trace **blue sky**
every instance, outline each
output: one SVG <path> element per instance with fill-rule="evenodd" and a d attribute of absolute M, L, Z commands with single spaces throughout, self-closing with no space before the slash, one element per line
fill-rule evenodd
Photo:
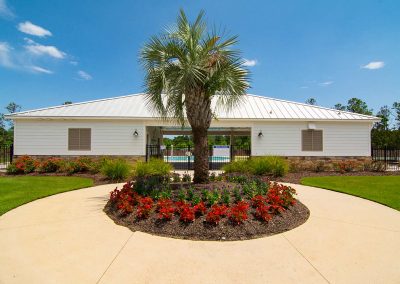
<path fill-rule="evenodd" d="M 339 102 L 344 103 L 351 97 L 358 97 L 366 101 L 376 112 L 380 106 L 400 100 L 400 1 L 338 1 L 224 1 L 171 1 L 148 0 L 138 1 L 125 0 L 113 1 L 66 0 L 38 1 L 0 0 L 0 113 L 10 100 L 22 105 L 24 110 L 61 104 L 65 101 L 76 102 L 141 92 L 144 74 L 138 63 L 138 52 L 147 39 L 175 21 L 179 8 L 183 8 L 192 20 L 202 8 L 210 25 L 225 28 L 231 34 L 238 34 L 240 41 L 237 47 L 241 49 L 252 73 L 252 79 L 250 93 L 302 102 L 311 97 L 316 98 L 319 105 L 330 107 Z"/>

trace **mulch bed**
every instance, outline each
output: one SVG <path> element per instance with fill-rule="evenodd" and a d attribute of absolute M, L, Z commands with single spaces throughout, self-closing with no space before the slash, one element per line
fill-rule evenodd
<path fill-rule="evenodd" d="M 232 224 L 228 218 L 223 218 L 218 225 L 211 225 L 205 222 L 205 216 L 197 217 L 194 222 L 188 224 L 180 222 L 178 216 L 174 215 L 171 221 L 162 221 L 157 219 L 157 215 L 153 214 L 147 219 L 138 219 L 132 215 L 122 216 L 112 208 L 109 201 L 103 210 L 116 224 L 127 227 L 131 230 L 145 232 L 154 235 L 183 239 L 215 241 L 232 241 L 259 238 L 269 236 L 287 231 L 297 227 L 306 222 L 309 217 L 310 212 L 306 206 L 297 200 L 296 204 L 290 207 L 279 215 L 275 215 L 268 223 L 257 220 L 250 215 L 248 220 L 239 225 Z"/>
<path fill-rule="evenodd" d="M 370 172 L 364 171 L 366 172 L 346 172 L 342 174 L 343 173 L 337 172 L 308 172 L 290 173 L 286 174 L 285 177 L 278 178 L 274 178 L 275 181 L 280 182 L 285 182 L 289 183 L 300 184 L 301 179 L 305 177 L 313 177 L 334 176 L 395 176 L 400 175 L 400 171 L 394 172 Z"/>

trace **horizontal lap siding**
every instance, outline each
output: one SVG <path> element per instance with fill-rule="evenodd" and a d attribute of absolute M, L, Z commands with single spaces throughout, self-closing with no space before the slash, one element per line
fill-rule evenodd
<path fill-rule="evenodd" d="M 15 121 L 15 155 L 22 155 L 26 154 L 31 155 L 145 155 L 145 129 L 143 123 L 135 121 L 131 122 L 125 121 L 92 121 L 88 122 L 70 121 Z M 68 151 L 68 128 L 91 128 L 91 151 Z M 135 137 L 132 133 L 137 129 L 139 136 Z"/>
<path fill-rule="evenodd" d="M 302 151 L 301 142 L 301 131 L 307 129 L 309 123 L 305 122 L 262 122 L 258 123 L 254 123 L 252 130 L 252 154 L 256 156 L 269 155 L 294 156 L 370 156 L 370 122 L 313 122 L 316 126 L 316 130 L 323 130 L 323 151 Z M 258 136 L 259 131 L 262 131 L 263 135 L 260 139 Z"/>

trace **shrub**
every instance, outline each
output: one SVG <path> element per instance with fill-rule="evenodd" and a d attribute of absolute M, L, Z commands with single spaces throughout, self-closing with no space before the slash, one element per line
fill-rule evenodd
<path fill-rule="evenodd" d="M 325 163 L 322 161 L 317 161 L 314 165 L 314 171 L 318 173 L 319 172 L 323 172 L 325 169 Z"/>
<path fill-rule="evenodd" d="M 191 178 L 190 174 L 184 173 L 186 174 L 183 174 L 182 178 L 182 182 L 191 182 Z"/>
<path fill-rule="evenodd" d="M 350 172 L 354 171 L 356 168 L 356 162 L 349 160 L 342 160 L 344 161 L 340 161 L 336 163 L 335 164 L 335 169 L 341 173 Z"/>
<path fill-rule="evenodd" d="M 11 163 L 7 169 L 7 173 L 10 174 L 26 174 L 34 172 L 39 166 L 39 162 L 31 157 L 26 155 L 24 156 L 18 157 L 16 160 Z"/>
<path fill-rule="evenodd" d="M 283 176 L 287 173 L 289 168 L 288 163 L 285 159 L 275 156 L 267 156 L 265 157 L 254 157 L 245 161 L 236 161 L 228 164 L 223 167 L 226 173 L 239 173 L 243 174 L 266 175 L 272 175 L 276 177 L 279 177 Z"/>
<path fill-rule="evenodd" d="M 131 168 L 127 161 L 122 159 L 118 159 L 114 160 L 106 161 L 103 166 L 101 170 L 102 174 L 106 176 L 109 180 L 116 181 L 121 181 L 127 178 L 131 172 Z"/>
<path fill-rule="evenodd" d="M 140 161 L 136 164 L 133 171 L 136 178 L 140 178 L 152 176 L 160 176 L 164 177 L 169 176 L 171 169 L 172 171 L 172 166 L 168 163 L 164 162 L 163 160 L 159 159 L 151 158 L 148 162 Z"/>
<path fill-rule="evenodd" d="M 62 159 L 58 158 L 50 158 L 41 162 L 39 168 L 39 172 L 44 173 L 51 173 L 59 171 L 62 165 Z"/>
<path fill-rule="evenodd" d="M 175 182 L 181 182 L 181 179 L 179 174 L 177 173 L 173 173 L 172 176 L 172 181 Z"/>
<path fill-rule="evenodd" d="M 147 162 L 139 161 L 135 166 L 133 172 L 136 180 L 136 184 L 135 188 L 138 192 L 140 194 L 146 195 L 153 190 L 170 181 L 170 171 L 172 170 L 172 166 L 162 160 L 158 159 L 151 159 Z"/>
<path fill-rule="evenodd" d="M 104 165 L 110 161 L 109 158 L 105 157 L 103 157 L 101 158 L 96 160 L 92 160 L 89 164 L 88 162 L 88 171 L 92 174 L 96 174 L 101 172 Z"/>
<path fill-rule="evenodd" d="M 228 164 L 224 165 L 222 169 L 226 172 L 224 173 L 243 173 L 245 174 L 250 172 L 250 165 L 249 160 L 237 160 L 239 161 L 234 161 Z"/>

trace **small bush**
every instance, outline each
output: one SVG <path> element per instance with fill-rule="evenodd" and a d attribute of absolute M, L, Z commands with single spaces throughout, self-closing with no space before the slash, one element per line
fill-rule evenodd
<path fill-rule="evenodd" d="M 223 169 L 226 173 L 236 173 L 260 175 L 272 175 L 276 177 L 280 177 L 285 175 L 288 171 L 289 167 L 288 162 L 284 159 L 280 157 L 274 156 L 268 156 L 264 157 L 254 157 L 245 161 L 236 161 L 231 163 L 224 166 Z"/>
<path fill-rule="evenodd" d="M 160 159 L 149 159 L 151 160 L 147 162 L 141 161 L 139 161 L 134 168 L 134 176 L 139 178 L 143 177 L 154 176 L 169 176 L 171 169 L 172 171 L 172 166 L 168 163 L 167 163 Z"/>
<path fill-rule="evenodd" d="M 50 158 L 41 162 L 39 168 L 39 172 L 44 173 L 51 173 L 59 171 L 62 165 L 62 160 L 59 158 Z"/>
<path fill-rule="evenodd" d="M 131 168 L 127 161 L 122 159 L 115 159 L 117 160 L 112 160 L 105 162 L 101 170 L 102 174 L 106 176 L 109 180 L 116 181 L 121 181 L 127 178 L 131 172 Z"/>
<path fill-rule="evenodd" d="M 36 160 L 29 156 L 25 155 L 18 158 L 9 165 L 7 169 L 7 173 L 10 174 L 26 174 L 34 172 L 39 166 L 40 163 Z"/>
<path fill-rule="evenodd" d="M 249 173 L 250 171 L 250 169 L 249 160 L 239 160 L 230 163 L 223 166 L 223 170 L 227 173 Z"/>

